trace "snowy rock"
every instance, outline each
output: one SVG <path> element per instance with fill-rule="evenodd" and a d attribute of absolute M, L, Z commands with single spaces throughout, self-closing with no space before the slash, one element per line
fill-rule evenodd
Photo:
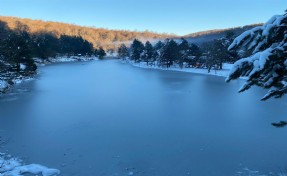
<path fill-rule="evenodd" d="M 37 175 L 41 174 L 43 176 L 55 176 L 60 174 L 60 171 L 56 169 L 47 168 L 47 167 L 37 164 L 24 165 L 20 159 L 15 158 L 11 158 L 7 155 L 2 153 L 0 155 L 0 164 L 1 162 L 0 169 L 0 176 L 23 176 L 27 174 L 33 175 Z"/>
<path fill-rule="evenodd" d="M 0 93 L 4 93 L 5 92 L 9 89 L 10 85 L 6 82 L 8 81 L 0 80 Z"/>
<path fill-rule="evenodd" d="M 21 63 L 20 65 L 20 69 L 23 70 L 24 70 L 26 69 L 26 65 Z"/>

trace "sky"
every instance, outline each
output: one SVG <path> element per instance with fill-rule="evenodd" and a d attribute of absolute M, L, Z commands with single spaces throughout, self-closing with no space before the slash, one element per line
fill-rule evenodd
<path fill-rule="evenodd" d="M 103 28 L 114 29 L 133 30 L 142 31 L 147 30 L 162 33 L 171 33 L 179 35 L 183 35 L 200 31 L 240 26 L 249 24 L 265 22 L 275 14 L 283 14 L 285 9 L 287 9 L 287 0 L 196 0 L 0 0 L 0 15 L 5 16 L 13 16 L 25 18 L 39 19 L 49 21 L 54 21 L 70 23 L 85 26 L 99 27 Z"/>

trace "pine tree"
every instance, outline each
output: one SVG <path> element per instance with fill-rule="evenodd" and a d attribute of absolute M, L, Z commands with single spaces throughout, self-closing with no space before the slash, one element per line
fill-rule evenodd
<path fill-rule="evenodd" d="M 104 57 L 105 55 L 106 57 L 106 52 L 105 51 L 101 46 L 97 51 L 97 57 L 98 55 L 99 59 L 103 59 Z"/>
<path fill-rule="evenodd" d="M 202 53 L 201 49 L 195 44 L 191 43 L 190 45 L 189 43 L 189 54 L 187 60 L 184 61 L 186 62 L 190 65 L 194 67 L 198 67 L 198 64 L 202 64 L 203 62 L 204 61 L 200 61 L 200 56 L 201 58 Z"/>
<path fill-rule="evenodd" d="M 189 48 L 189 44 L 187 40 L 183 38 L 180 40 L 182 40 L 178 47 L 179 51 L 179 56 L 178 63 L 181 69 L 182 67 L 183 69 L 183 62 L 188 59 L 190 55 Z"/>
<path fill-rule="evenodd" d="M 154 60 L 159 62 L 160 60 L 160 58 L 163 46 L 164 46 L 164 43 L 162 41 L 158 41 L 154 46 L 154 52 L 153 56 Z"/>
<path fill-rule="evenodd" d="M 127 48 L 125 44 L 122 44 L 118 49 L 118 55 L 119 57 L 124 59 L 129 56 L 128 48 Z"/>
<path fill-rule="evenodd" d="M 60 51 L 60 44 L 58 39 L 54 34 L 50 33 L 37 33 L 32 36 L 33 44 L 33 57 L 38 57 L 42 59 L 47 59 L 50 57 L 55 57 Z"/>
<path fill-rule="evenodd" d="M 135 61 L 135 62 L 139 62 L 144 50 L 144 46 L 142 42 L 136 39 L 135 38 L 131 46 L 131 59 Z"/>
<path fill-rule="evenodd" d="M 155 44 L 154 48 L 155 50 L 159 50 L 163 48 L 162 47 L 164 46 L 164 43 L 161 41 L 159 41 Z"/>
<path fill-rule="evenodd" d="M 151 63 L 154 56 L 154 49 L 152 45 L 148 40 L 145 44 L 144 52 L 143 53 L 142 60 L 146 62 L 148 66 L 148 64 L 150 61 Z"/>
<path fill-rule="evenodd" d="M 168 69 L 171 65 L 173 65 L 174 61 L 176 61 L 179 57 L 180 56 L 179 51 L 178 44 L 173 40 L 167 39 L 164 46 L 163 46 L 160 57 L 160 61 L 161 65 L 166 65 Z"/>
<path fill-rule="evenodd" d="M 8 36 L 4 39 L 3 44 L 3 52 L 2 54 L 4 58 L 8 63 L 12 64 L 18 73 L 21 71 L 20 68 L 21 63 L 26 65 L 27 69 L 28 70 L 33 72 L 37 68 L 32 59 L 32 44 L 30 36 L 28 32 L 29 28 L 21 23 L 16 23 L 16 27 L 14 31 L 10 32 Z"/>
<path fill-rule="evenodd" d="M 248 79 L 239 91 L 240 92 L 246 91 L 250 88 L 255 85 L 262 87 L 269 90 L 267 94 L 261 100 L 266 100 L 272 97 L 277 98 L 281 97 L 287 93 L 287 70 L 286 66 L 287 62 L 287 15 L 286 13 L 283 15 L 278 15 L 274 16 L 266 23 L 262 26 L 256 27 L 250 30 L 245 32 L 236 38 L 233 42 L 229 47 L 229 50 L 233 50 L 238 52 L 238 54 L 245 57 L 235 63 L 226 80 L 226 82 L 236 79 L 242 76 L 248 77 Z"/>

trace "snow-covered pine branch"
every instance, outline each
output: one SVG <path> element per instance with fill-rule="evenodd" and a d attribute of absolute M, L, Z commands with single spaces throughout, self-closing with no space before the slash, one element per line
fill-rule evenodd
<path fill-rule="evenodd" d="M 240 56 L 245 57 L 236 62 L 230 72 L 228 78 L 227 76 L 226 82 L 236 79 L 242 76 L 248 77 L 248 79 L 239 91 L 240 92 L 247 90 L 254 85 L 269 89 L 269 92 L 261 100 L 266 100 L 272 97 L 279 98 L 287 93 L 287 14 L 283 15 L 278 15 L 274 16 L 266 23 L 262 26 L 256 27 L 250 30 L 245 32 L 236 38 L 233 42 L 228 49 L 230 50 L 237 51 Z"/>

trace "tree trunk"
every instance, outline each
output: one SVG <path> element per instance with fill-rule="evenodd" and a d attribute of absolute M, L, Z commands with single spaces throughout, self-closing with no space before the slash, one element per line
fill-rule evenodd
<path fill-rule="evenodd" d="M 220 71 L 221 70 L 223 69 L 223 64 L 224 63 L 220 62 L 219 67 Z"/>

